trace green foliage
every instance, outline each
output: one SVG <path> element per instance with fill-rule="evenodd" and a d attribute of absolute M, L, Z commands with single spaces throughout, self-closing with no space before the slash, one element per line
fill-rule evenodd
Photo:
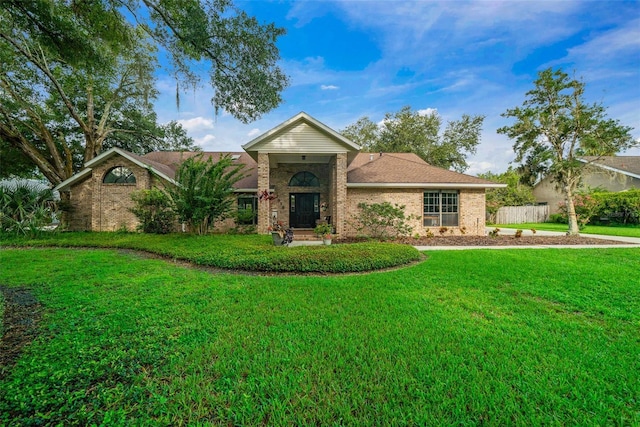
<path fill-rule="evenodd" d="M 116 146 L 139 154 L 167 147 L 192 147 L 193 143 L 175 123 L 159 127 L 152 103 L 157 94 L 154 84 L 159 50 L 167 57 L 171 74 L 176 77 L 178 104 L 181 90 L 193 90 L 199 83 L 203 66 L 208 67 L 208 80 L 214 90 L 213 103 L 216 111 L 223 110 L 244 122 L 255 120 L 281 103 L 281 92 L 289 82 L 277 63 L 279 56 L 275 41 L 285 32 L 271 24 L 261 24 L 226 0 L 216 1 L 185 0 L 181 1 L 138 1 L 100 0 L 94 1 L 40 0 L 34 1 L 4 0 L 0 13 L 0 158 L 12 158 L 33 165 L 54 185 L 62 182 L 105 149 Z"/>
<path fill-rule="evenodd" d="M 233 162 L 230 155 L 222 155 L 218 161 L 214 161 L 210 156 L 205 162 L 201 154 L 187 159 L 181 163 L 176 173 L 176 180 L 178 185 L 166 188 L 173 203 L 177 215 L 180 221 L 186 223 L 190 231 L 200 234 L 206 234 L 211 226 L 217 221 L 227 218 L 234 206 L 233 186 L 236 182 L 244 177 L 243 172 L 244 165 Z"/>
<path fill-rule="evenodd" d="M 355 219 L 356 223 L 356 228 L 359 234 L 363 236 L 379 239 L 386 239 L 399 236 L 409 236 L 414 229 L 406 223 L 414 217 L 410 216 L 406 217 L 404 213 L 405 206 L 396 204 L 394 205 L 388 202 L 370 204 L 364 203 L 359 203 L 357 207 L 361 210 Z"/>
<path fill-rule="evenodd" d="M 500 207 L 507 206 L 522 206 L 534 204 L 536 200 L 532 192 L 532 188 L 528 185 L 522 183 L 522 175 L 517 171 L 509 167 L 506 172 L 499 174 L 494 174 L 490 172 L 478 175 L 481 178 L 500 183 L 507 184 L 507 188 L 486 189 L 486 208 L 488 213 L 493 217 Z"/>
<path fill-rule="evenodd" d="M 579 193 L 574 196 L 574 204 L 576 219 L 580 230 L 584 229 L 584 228 L 598 212 L 599 208 L 597 199 L 592 194 L 586 193 Z M 563 223 L 568 223 L 568 211 L 566 203 L 561 203 L 559 207 L 559 214 L 562 215 Z"/>
<path fill-rule="evenodd" d="M 40 234 L 43 226 L 50 224 L 56 211 L 52 191 L 39 185 L 23 181 L 17 181 L 15 185 L 0 185 L 0 233 L 34 236 Z"/>
<path fill-rule="evenodd" d="M 6 377 L 0 379 L 0 425 L 263 425 L 637 425 L 638 336 L 640 290 L 637 285 L 638 249 L 431 251 L 426 262 L 404 269 L 367 275 L 262 277 L 239 274 L 217 274 L 113 251 L 44 249 L 10 250 L 0 251 L 0 282 L 11 287 L 28 286 L 47 311 L 40 324 L 41 335 L 28 346 Z M 189 240 L 215 240 L 189 236 Z"/>
<path fill-rule="evenodd" d="M 595 214 L 595 220 L 606 217 L 606 221 L 615 224 L 640 224 L 640 189 L 633 189 L 627 191 L 611 193 L 609 192 L 596 192 L 592 194 L 598 204 L 598 208 Z"/>
<path fill-rule="evenodd" d="M 475 153 L 480 140 L 480 134 L 484 116 L 473 116 L 463 115 L 460 120 L 448 122 L 444 132 L 440 133 L 442 120 L 436 111 L 425 113 L 418 111 L 412 111 L 411 106 L 406 106 L 396 113 L 387 113 L 380 126 L 374 123 L 367 117 L 362 117 L 355 123 L 342 130 L 342 134 L 360 145 L 365 151 L 376 152 L 409 152 L 414 153 L 430 164 L 447 169 L 451 169 L 462 172 L 468 168 L 466 157 Z"/>
<path fill-rule="evenodd" d="M 558 213 L 553 213 L 555 214 L 550 214 L 549 218 L 549 222 L 553 223 L 564 224 L 566 225 L 568 222 L 568 218 L 567 220 L 566 214 Z"/>
<path fill-rule="evenodd" d="M 622 192 L 613 193 L 611 192 L 598 192 L 580 193 L 575 196 L 575 207 L 580 229 L 583 229 L 587 223 L 593 222 L 597 223 L 602 222 L 614 224 L 636 224 L 640 223 L 640 190 L 635 189 Z M 567 223 L 568 219 L 566 205 L 560 204 L 558 214 L 552 216 L 552 222 Z"/>
<path fill-rule="evenodd" d="M 145 251 L 174 259 L 187 261 L 203 266 L 235 270 L 281 272 L 308 272 L 333 273 L 362 272 L 398 266 L 422 259 L 418 250 L 411 246 L 389 243 L 374 242 L 351 244 L 340 244 L 329 247 L 320 246 L 304 247 L 274 247 L 271 236 L 255 235 L 216 235 L 198 236 L 186 234 L 174 234 L 162 235 L 130 233 L 70 233 L 48 233 L 33 239 L 6 237 L 0 241 L 1 245 L 15 246 L 87 247 L 132 249 Z"/>
<path fill-rule="evenodd" d="M 561 70 L 554 71 L 550 68 L 540 72 L 534 84 L 535 88 L 527 92 L 527 97 L 522 106 L 507 110 L 502 117 L 515 118 L 515 124 L 498 129 L 498 133 L 502 133 L 515 140 L 514 148 L 517 162 L 543 165 L 563 192 L 568 202 L 567 209 L 569 229 L 570 234 L 578 234 L 578 220 L 575 212 L 574 197 L 581 180 L 583 165 L 577 158 L 586 155 L 611 155 L 638 144 L 630 134 L 631 128 L 622 125 L 617 121 L 606 117 L 606 109 L 600 104 L 587 104 L 584 100 L 585 83 L 571 78 Z"/>
<path fill-rule="evenodd" d="M 330 238 L 332 231 L 332 227 L 328 224 L 319 224 L 314 228 L 314 232 L 316 235 L 323 236 L 329 236 Z"/>
<path fill-rule="evenodd" d="M 143 232 L 147 233 L 166 234 L 170 232 L 175 228 L 176 222 L 176 216 L 173 211 L 170 197 L 164 192 L 158 189 L 154 188 L 150 190 L 140 190 L 132 193 L 131 198 L 135 203 L 134 207 L 129 210 L 136 215 L 140 223 L 138 229 Z"/>

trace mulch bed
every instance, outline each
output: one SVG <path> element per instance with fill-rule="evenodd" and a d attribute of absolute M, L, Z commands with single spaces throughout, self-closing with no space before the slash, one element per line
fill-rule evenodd
<path fill-rule="evenodd" d="M 582 245 L 610 245 L 625 244 L 624 242 L 611 240 L 607 240 L 580 236 L 523 236 L 518 238 L 512 236 L 435 236 L 430 238 L 424 237 L 419 238 L 407 237 L 395 239 L 392 241 L 417 246 L 529 246 Z M 349 238 L 337 240 L 340 243 L 351 243 L 367 240 L 363 238 Z"/>
<path fill-rule="evenodd" d="M 37 336 L 38 330 L 38 324 L 41 318 L 42 312 L 42 305 L 28 289 L 20 288 L 12 288 L 0 285 L 0 292 L 4 297 L 3 335 L 0 338 L 0 379 L 3 379 L 8 373 L 20 355 L 22 348 L 30 343 Z"/>

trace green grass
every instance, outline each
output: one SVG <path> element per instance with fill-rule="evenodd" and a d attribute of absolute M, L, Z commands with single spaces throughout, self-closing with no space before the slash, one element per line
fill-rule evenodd
<path fill-rule="evenodd" d="M 587 234 L 606 235 L 617 236 L 636 237 L 640 238 L 640 226 L 608 226 L 586 225 L 584 229 L 579 232 L 582 234 Z M 539 230 L 565 232 L 569 229 L 566 224 L 552 223 L 525 223 L 523 224 L 506 224 L 494 225 L 499 228 L 507 228 L 528 230 L 532 228 Z"/>
<path fill-rule="evenodd" d="M 4 334 L 4 321 L 5 301 L 4 296 L 0 292 L 0 336 L 1 338 Z"/>
<path fill-rule="evenodd" d="M 209 273 L 108 250 L 5 249 L 0 252 L 0 283 L 30 288 L 45 306 L 40 337 L 27 348 L 9 376 L 0 381 L 0 424 L 17 425 L 56 424 L 169 425 L 635 425 L 640 423 L 640 296 L 640 249 L 431 251 L 426 262 L 391 272 L 344 276 L 253 276 Z"/>
<path fill-rule="evenodd" d="M 31 239 L 5 237 L 0 239 L 0 245 L 8 246 L 116 248 L 141 250 L 180 260 L 190 261 L 198 265 L 226 269 L 271 272 L 302 272 L 339 273 L 371 271 L 404 265 L 421 259 L 420 252 L 411 246 L 391 243 L 373 242 L 343 245 L 287 247 L 274 247 L 271 236 L 255 235 L 217 235 L 197 236 L 185 234 L 159 235 L 132 233 L 46 233 L 40 237 Z"/>

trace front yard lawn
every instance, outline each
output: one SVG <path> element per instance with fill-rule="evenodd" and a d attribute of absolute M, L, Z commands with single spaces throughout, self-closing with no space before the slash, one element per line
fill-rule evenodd
<path fill-rule="evenodd" d="M 36 249 L 4 249 L 0 253 L 0 285 L 29 289 L 43 305 L 38 335 L 0 380 L 0 425 L 324 425 L 637 425 L 640 421 L 640 302 L 640 249 L 430 251 L 428 261 L 395 271 L 347 276 L 251 276 L 240 274 L 213 274 L 114 250 Z"/>

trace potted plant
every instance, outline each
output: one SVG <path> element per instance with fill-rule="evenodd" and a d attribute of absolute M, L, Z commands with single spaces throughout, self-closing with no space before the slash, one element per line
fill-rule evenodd
<path fill-rule="evenodd" d="M 328 224 L 320 224 L 315 227 L 314 232 L 316 234 L 322 238 L 324 246 L 325 245 L 330 245 L 332 236 L 331 233 L 332 233 L 332 229 L 330 225 Z"/>
<path fill-rule="evenodd" d="M 267 229 L 271 232 L 273 240 L 275 246 L 278 246 L 282 245 L 285 235 L 285 231 L 282 221 L 276 221 Z"/>
<path fill-rule="evenodd" d="M 274 245 L 277 246 L 289 246 L 292 242 L 294 238 L 293 229 L 289 228 L 285 229 L 282 221 L 274 221 L 272 225 L 267 229 L 271 232 Z"/>

